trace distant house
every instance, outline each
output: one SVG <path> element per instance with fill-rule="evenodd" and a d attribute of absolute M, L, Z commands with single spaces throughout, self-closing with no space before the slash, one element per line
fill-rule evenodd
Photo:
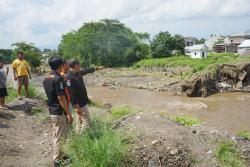
<path fill-rule="evenodd" d="M 195 45 L 195 42 L 197 39 L 193 37 L 185 37 L 185 45 L 187 46 L 191 46 Z"/>
<path fill-rule="evenodd" d="M 213 52 L 220 53 L 226 52 L 225 51 L 225 45 L 223 44 L 215 44 L 213 47 Z"/>
<path fill-rule="evenodd" d="M 238 53 L 243 56 L 250 55 L 250 40 L 246 40 L 242 42 L 238 47 Z"/>
<path fill-rule="evenodd" d="M 225 38 L 224 43 L 228 45 L 229 44 L 240 44 L 246 40 L 246 39 L 250 39 L 250 34 L 246 33 L 237 33 L 233 34 Z"/>
<path fill-rule="evenodd" d="M 250 39 L 250 34 L 246 33 L 235 33 L 237 34 L 232 34 L 232 35 L 225 38 L 224 42 L 225 48 L 225 52 L 234 53 L 238 53 L 238 46 L 245 41 L 245 40 Z"/>
<path fill-rule="evenodd" d="M 206 58 L 208 54 L 208 47 L 204 44 L 200 44 L 202 45 L 196 45 L 190 46 L 185 48 L 185 52 L 187 56 L 188 55 L 192 57 L 190 58 Z"/>
<path fill-rule="evenodd" d="M 226 38 L 220 35 L 218 35 L 214 34 L 216 35 L 211 35 L 205 42 L 205 43 L 208 48 L 208 50 L 212 51 L 215 44 L 216 45 L 218 43 L 223 43 L 224 42 L 224 38 Z"/>

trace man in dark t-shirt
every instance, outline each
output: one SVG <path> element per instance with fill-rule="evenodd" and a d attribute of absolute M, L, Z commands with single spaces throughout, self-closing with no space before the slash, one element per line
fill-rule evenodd
<path fill-rule="evenodd" d="M 70 70 L 67 74 L 66 77 L 67 77 L 66 84 L 68 87 L 69 92 L 72 106 L 74 107 L 78 117 L 76 120 L 76 133 L 80 134 L 85 128 L 89 127 L 90 122 L 90 118 L 88 109 L 87 105 L 89 101 L 85 84 L 83 79 L 83 75 L 85 75 L 89 73 L 93 73 L 96 69 L 97 70 L 103 69 L 103 67 L 93 68 L 89 68 L 81 69 L 80 62 L 77 60 L 73 60 L 69 62 Z"/>
<path fill-rule="evenodd" d="M 47 104 L 49 108 L 49 112 L 52 119 L 53 125 L 53 157 L 55 165 L 56 166 L 62 155 L 61 154 L 61 149 L 60 142 L 63 136 L 64 137 L 65 137 L 68 131 L 68 125 L 72 123 L 73 119 L 71 114 L 68 109 L 68 105 L 64 90 L 65 86 L 64 78 L 59 74 L 61 73 L 63 66 L 63 60 L 59 57 L 51 57 L 49 60 L 49 64 L 52 70 L 43 82 L 43 87 L 44 85 L 45 92 L 48 98 Z"/>

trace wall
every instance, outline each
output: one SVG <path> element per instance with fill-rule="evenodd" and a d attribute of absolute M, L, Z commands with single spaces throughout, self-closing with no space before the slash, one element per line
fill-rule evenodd
<path fill-rule="evenodd" d="M 226 44 L 237 43 L 241 43 L 247 39 L 246 37 L 227 37 L 224 42 Z M 230 41 L 233 40 L 233 42 Z"/>
<path fill-rule="evenodd" d="M 203 51 L 189 51 L 191 52 L 187 54 L 190 56 L 192 57 L 190 58 L 202 58 L 202 53 Z M 208 53 L 206 52 L 208 51 L 204 51 L 204 59 L 205 58 L 206 58 Z M 195 55 L 195 53 L 196 53 L 196 54 Z"/>
<path fill-rule="evenodd" d="M 250 47 L 246 48 L 238 48 L 238 53 L 243 56 L 250 55 Z"/>

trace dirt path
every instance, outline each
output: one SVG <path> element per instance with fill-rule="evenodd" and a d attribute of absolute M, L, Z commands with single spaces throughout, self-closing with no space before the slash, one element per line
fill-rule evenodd
<path fill-rule="evenodd" d="M 50 125 L 47 118 L 44 114 L 37 114 L 33 115 L 28 111 L 33 107 L 39 107 L 40 109 L 45 108 L 45 105 L 42 101 L 33 99 L 25 99 L 21 101 L 16 101 L 10 104 L 11 110 L 6 111 L 0 110 L 0 166 L 3 167 L 47 167 L 51 166 L 52 162 L 51 155 L 51 144 Z"/>

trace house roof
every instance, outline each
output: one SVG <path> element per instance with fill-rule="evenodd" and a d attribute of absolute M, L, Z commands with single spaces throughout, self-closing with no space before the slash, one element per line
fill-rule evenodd
<path fill-rule="evenodd" d="M 188 50 L 193 51 L 198 50 L 202 50 L 207 49 L 207 46 L 204 44 L 200 44 L 202 45 L 195 45 L 188 47 L 185 48 Z"/>
<path fill-rule="evenodd" d="M 243 32 L 241 33 L 236 33 L 231 35 L 230 37 L 241 37 L 250 36 L 250 34 L 248 33 Z"/>
<path fill-rule="evenodd" d="M 250 40 L 246 40 L 237 47 L 242 48 L 250 47 Z"/>

